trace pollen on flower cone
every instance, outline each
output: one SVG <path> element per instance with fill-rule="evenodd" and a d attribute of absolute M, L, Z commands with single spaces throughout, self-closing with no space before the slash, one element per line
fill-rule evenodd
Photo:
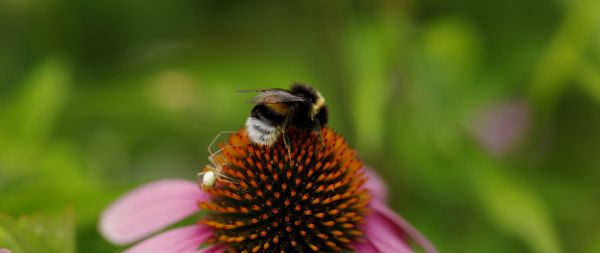
<path fill-rule="evenodd" d="M 308 131 L 289 129 L 291 160 L 287 149 L 281 140 L 270 147 L 251 144 L 244 129 L 230 136 L 228 143 L 221 144 L 222 150 L 215 159 L 222 167 L 221 174 L 229 179 L 217 181 L 216 187 L 204 189 L 213 196 L 209 201 L 200 203 L 200 207 L 208 211 L 208 215 L 199 222 L 214 228 L 214 233 L 210 242 L 225 244 L 230 252 L 338 252 L 344 250 L 351 250 L 350 243 L 360 239 L 362 233 L 359 227 L 367 213 L 370 194 L 363 186 L 366 178 L 356 152 L 347 145 L 343 137 L 329 128 L 323 128 L 320 139 L 317 134 Z"/>

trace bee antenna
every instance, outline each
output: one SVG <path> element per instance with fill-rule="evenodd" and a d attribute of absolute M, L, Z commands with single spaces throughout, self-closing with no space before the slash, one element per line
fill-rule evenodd
<path fill-rule="evenodd" d="M 238 90 L 235 92 L 242 93 L 257 92 L 260 90 Z"/>

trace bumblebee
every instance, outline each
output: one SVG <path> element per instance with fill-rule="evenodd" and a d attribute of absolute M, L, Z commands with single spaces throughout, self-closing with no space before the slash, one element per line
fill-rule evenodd
<path fill-rule="evenodd" d="M 254 143 L 262 145 L 271 146 L 282 136 L 289 154 L 290 152 L 290 143 L 285 131 L 290 127 L 302 130 L 311 131 L 317 134 L 321 140 L 321 128 L 327 124 L 328 118 L 328 110 L 323 96 L 315 89 L 307 85 L 299 83 L 294 83 L 289 90 L 276 88 L 271 89 L 251 90 L 258 93 L 251 102 L 256 104 L 252 109 L 250 114 L 245 123 L 249 139 Z"/>

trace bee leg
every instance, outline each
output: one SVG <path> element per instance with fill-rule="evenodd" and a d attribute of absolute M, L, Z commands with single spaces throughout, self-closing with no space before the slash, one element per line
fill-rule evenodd
<path fill-rule="evenodd" d="M 324 141 L 322 137 L 321 132 L 319 132 L 318 135 L 318 137 L 321 143 L 321 147 L 320 151 L 321 150 L 325 147 Z"/>
<path fill-rule="evenodd" d="M 321 130 L 321 125 L 318 120 L 316 122 L 315 126 L 313 130 L 318 136 L 318 138 L 321 144 L 321 150 L 323 149 L 325 145 L 324 146 L 324 141 L 322 137 Z"/>
<path fill-rule="evenodd" d="M 290 108 L 290 112 L 289 112 L 287 117 L 285 118 L 281 128 L 280 127 L 281 134 L 282 132 L 282 137 L 288 153 L 288 156 L 291 162 L 292 157 L 291 156 L 291 144 L 289 139 L 286 133 L 286 130 L 291 119 L 292 118 L 290 118 L 293 113 L 293 108 Z"/>
<path fill-rule="evenodd" d="M 291 154 L 291 146 L 290 141 L 285 131 L 286 130 L 282 130 L 282 134 L 283 140 L 287 150 L 289 159 L 291 160 L 292 159 Z"/>

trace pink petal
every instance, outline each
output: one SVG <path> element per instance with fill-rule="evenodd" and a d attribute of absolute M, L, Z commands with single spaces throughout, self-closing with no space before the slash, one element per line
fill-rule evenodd
<path fill-rule="evenodd" d="M 367 217 L 367 225 L 366 229 L 367 239 L 371 241 L 375 246 L 384 252 L 414 252 L 408 248 L 408 244 L 402 239 L 407 237 L 413 240 L 427 253 L 438 253 L 437 249 L 417 230 L 405 220 L 390 209 L 381 202 L 377 201 L 372 201 L 371 206 L 373 213 Z"/>
<path fill-rule="evenodd" d="M 414 253 L 408 244 L 403 240 L 404 234 L 402 231 L 395 231 L 394 224 L 389 224 L 387 220 L 383 217 L 377 213 L 373 213 L 367 217 L 367 223 L 364 229 L 365 235 L 366 233 L 366 238 L 372 245 L 375 248 L 380 252 Z"/>
<path fill-rule="evenodd" d="M 214 246 L 205 247 L 207 248 L 200 249 L 194 252 L 195 253 L 221 253 L 225 251 L 225 247 L 222 245 L 212 245 Z"/>
<path fill-rule="evenodd" d="M 11 251 L 7 249 L 2 248 L 1 250 L 0 248 L 0 253 L 11 253 Z"/>
<path fill-rule="evenodd" d="M 364 240 L 362 241 L 352 243 L 352 246 L 356 253 L 383 253 L 377 249 L 369 240 Z"/>
<path fill-rule="evenodd" d="M 162 180 L 156 182 L 144 185 L 128 193 L 115 202 L 103 212 L 100 220 L 99 229 L 101 234 L 108 240 L 115 244 L 127 244 L 139 240 L 172 224 L 198 211 L 197 202 L 205 200 L 209 197 L 198 188 L 197 184 L 189 181 L 181 180 Z"/>
<path fill-rule="evenodd" d="M 363 170 L 368 179 L 364 186 L 364 187 L 368 189 L 373 197 L 373 198 L 386 203 L 388 202 L 388 190 L 385 183 L 373 169 L 365 166 Z"/>
<path fill-rule="evenodd" d="M 205 252 L 197 249 L 198 247 L 212 235 L 212 231 L 209 227 L 201 225 L 192 225 L 190 226 L 182 227 L 167 231 L 145 240 L 124 252 L 127 253 L 184 253 Z"/>

